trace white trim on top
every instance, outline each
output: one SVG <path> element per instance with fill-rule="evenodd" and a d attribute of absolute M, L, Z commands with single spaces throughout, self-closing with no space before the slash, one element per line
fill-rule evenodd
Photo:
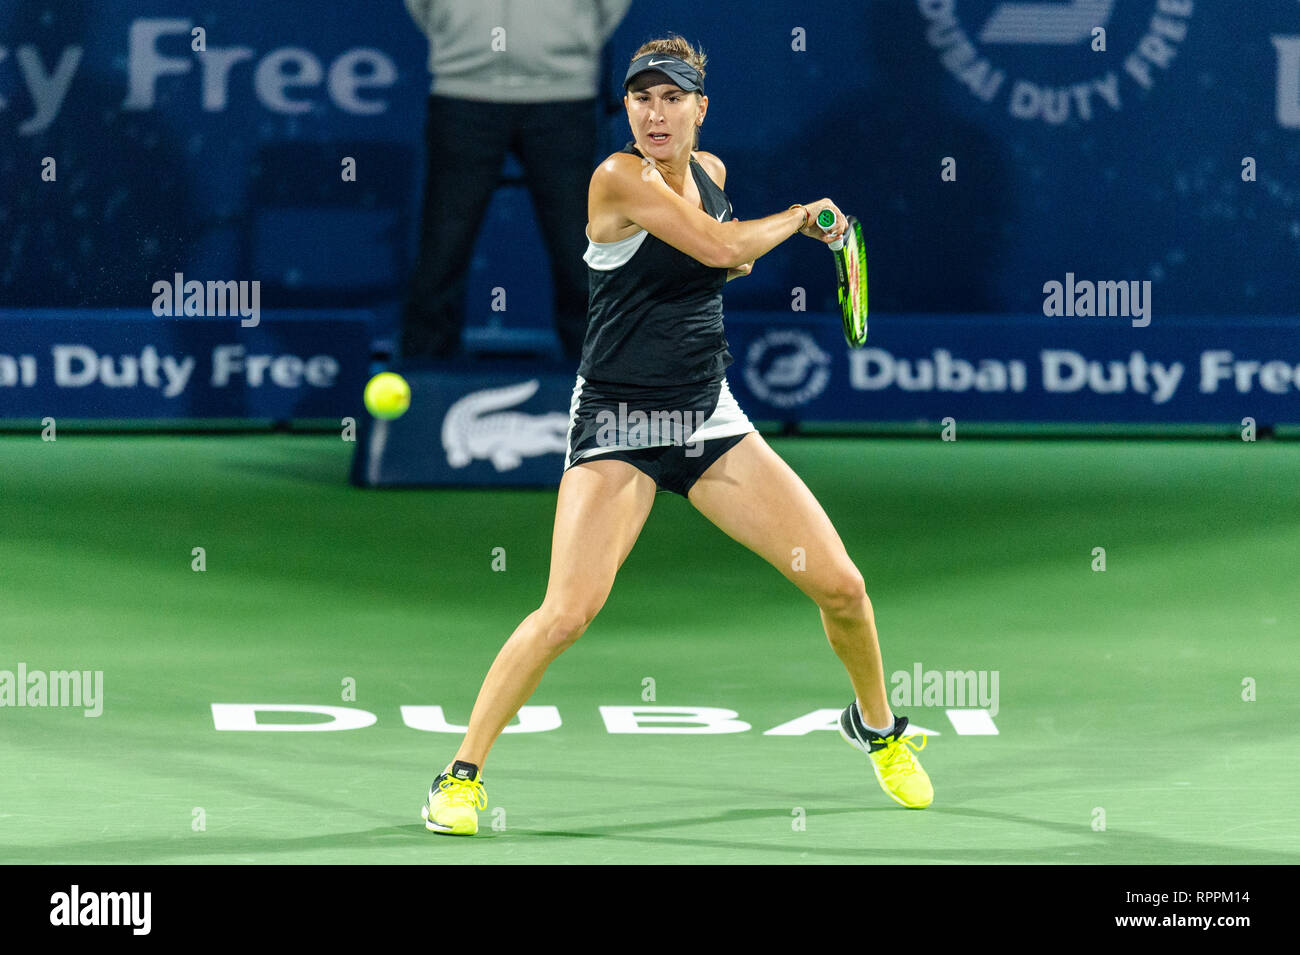
<path fill-rule="evenodd" d="M 624 239 L 609 243 L 597 243 L 587 234 L 589 245 L 583 257 L 585 262 L 593 269 L 601 271 L 610 271 L 627 263 L 637 251 L 649 233 L 644 229 Z"/>

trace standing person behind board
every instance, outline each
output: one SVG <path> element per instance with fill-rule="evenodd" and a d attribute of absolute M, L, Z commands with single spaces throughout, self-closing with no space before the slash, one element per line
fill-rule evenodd
<path fill-rule="evenodd" d="M 595 162 L 597 112 L 596 101 L 602 48 L 633 0 L 405 0 L 408 11 L 430 40 L 429 68 L 434 77 L 426 115 L 427 166 L 418 257 L 402 318 L 400 350 L 403 359 L 448 358 L 459 352 L 469 260 L 507 151 L 515 153 L 524 168 L 541 232 L 549 253 L 555 296 L 555 325 L 564 355 L 575 362 L 580 356 L 587 320 L 588 288 L 584 231 L 588 181 Z"/>

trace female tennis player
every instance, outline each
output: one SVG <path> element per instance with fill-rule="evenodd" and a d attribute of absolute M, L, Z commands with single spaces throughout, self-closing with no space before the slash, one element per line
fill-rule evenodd
<path fill-rule="evenodd" d="M 873 612 L 862 577 L 811 491 L 754 429 L 729 392 L 724 372 L 732 360 L 723 331 L 722 288 L 727 281 L 748 274 L 756 260 L 798 232 L 828 244 L 847 228 L 846 218 L 829 199 L 797 205 L 759 220 L 735 221 L 723 189 L 727 170 L 717 156 L 695 150 L 709 104 L 703 90 L 705 56 L 676 34 L 638 48 L 626 75 L 624 100 L 634 142 L 607 158 L 591 176 L 588 205 L 589 324 L 572 399 L 566 458 L 558 493 L 548 585 L 542 604 L 517 627 L 487 672 L 456 758 L 432 784 L 422 813 L 429 831 L 472 835 L 487 804 L 481 770 L 493 742 L 535 691 L 548 665 L 581 636 L 600 610 L 660 491 L 676 492 L 730 536 L 767 560 L 816 603 L 830 644 L 846 668 L 855 696 L 839 720 L 841 735 L 870 758 L 881 787 L 902 806 L 924 809 L 934 798 L 930 780 L 916 758 L 906 719 L 890 712 Z M 823 208 L 834 211 L 836 224 L 828 235 L 815 222 Z M 796 546 L 806 551 L 805 570 L 791 569 Z"/>

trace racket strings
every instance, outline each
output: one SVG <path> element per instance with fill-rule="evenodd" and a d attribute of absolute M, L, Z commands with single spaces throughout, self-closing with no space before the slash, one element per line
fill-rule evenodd
<path fill-rule="evenodd" d="M 853 319 L 855 326 L 860 325 L 863 310 L 863 289 L 861 263 L 862 253 L 862 247 L 859 241 L 856 228 L 850 228 L 844 251 L 848 276 L 848 297 Z"/>

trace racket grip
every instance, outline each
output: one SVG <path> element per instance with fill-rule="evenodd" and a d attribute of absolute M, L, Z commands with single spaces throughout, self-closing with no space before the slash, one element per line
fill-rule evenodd
<path fill-rule="evenodd" d="M 823 232 L 828 233 L 833 229 L 836 219 L 834 212 L 829 209 L 823 209 L 818 215 L 817 220 L 817 224 L 822 228 Z M 828 245 L 832 251 L 837 252 L 842 249 L 844 242 L 843 236 Z"/>

